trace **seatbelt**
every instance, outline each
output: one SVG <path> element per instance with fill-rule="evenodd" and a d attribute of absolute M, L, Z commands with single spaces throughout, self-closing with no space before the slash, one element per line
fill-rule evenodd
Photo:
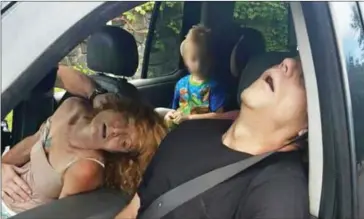
<path fill-rule="evenodd" d="M 260 155 L 253 156 L 248 158 L 228 165 L 220 168 L 215 169 L 207 173 L 186 182 L 167 192 L 163 194 L 155 200 L 152 203 L 137 219 L 160 219 L 181 205 L 206 191 L 223 182 L 231 178 L 241 172 L 254 165 L 258 163 L 264 159 L 276 153 L 276 151 L 272 152 L 268 152 Z M 298 136 L 282 147 L 295 143 L 297 143 L 303 140 L 307 139 L 307 132 L 299 136 Z"/>
<path fill-rule="evenodd" d="M 276 152 L 269 152 L 267 153 L 251 157 L 231 164 L 211 171 L 205 174 L 195 178 L 165 193 L 155 200 L 143 213 L 138 219 L 159 219 L 166 215 L 174 209 L 202 193 L 227 180 L 248 168 L 254 165 L 269 156 Z"/>

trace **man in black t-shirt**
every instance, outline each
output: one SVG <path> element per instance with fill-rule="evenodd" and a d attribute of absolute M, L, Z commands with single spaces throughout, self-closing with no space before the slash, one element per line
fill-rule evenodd
<path fill-rule="evenodd" d="M 250 156 L 278 150 L 280 151 L 234 177 L 212 188 L 175 209 L 164 217 L 164 219 L 218 219 L 297 218 L 309 218 L 308 205 L 307 181 L 301 164 L 300 153 L 295 145 L 282 146 L 307 128 L 307 121 L 306 98 L 301 65 L 299 61 L 292 59 L 286 59 L 280 64 L 272 67 L 265 71 L 260 78 L 242 92 L 241 97 L 242 102 L 240 114 L 234 122 L 223 120 L 205 120 L 187 121 L 182 124 L 164 139 L 146 171 L 138 191 L 129 205 L 119 214 L 116 218 L 137 218 L 137 215 L 143 213 L 153 201 L 166 192 L 192 179 L 215 169 L 244 159 Z"/>

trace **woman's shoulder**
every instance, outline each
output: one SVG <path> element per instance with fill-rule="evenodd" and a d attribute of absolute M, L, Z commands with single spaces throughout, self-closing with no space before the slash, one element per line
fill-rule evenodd
<path fill-rule="evenodd" d="M 81 151 L 77 151 L 75 154 L 75 158 L 68 163 L 65 168 L 65 175 L 68 171 L 68 176 L 73 176 L 73 177 L 77 176 L 77 178 L 80 177 L 85 179 L 96 178 L 100 177 L 103 172 L 105 166 L 104 162 L 105 162 L 103 157 L 101 153 L 99 151 L 89 150 L 83 150 Z"/>
<path fill-rule="evenodd" d="M 64 118 L 71 116 L 71 117 L 76 114 L 84 112 L 84 113 L 89 112 L 92 106 L 88 103 L 85 99 L 77 97 L 69 97 L 61 104 L 55 112 L 52 118 L 60 116 L 64 121 Z"/>

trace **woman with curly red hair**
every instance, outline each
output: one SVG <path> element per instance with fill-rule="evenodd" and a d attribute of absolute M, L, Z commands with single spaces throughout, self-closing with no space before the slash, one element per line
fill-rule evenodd
<path fill-rule="evenodd" d="M 96 189 L 102 186 L 112 188 L 121 189 L 131 195 L 135 193 L 144 172 L 148 164 L 166 133 L 166 129 L 163 120 L 155 113 L 153 108 L 137 100 L 133 100 L 109 93 L 101 94 L 95 97 L 96 84 L 88 77 L 70 68 L 60 66 L 58 72 L 58 86 L 63 88 L 76 95 L 85 98 L 72 97 L 65 100 L 54 113 L 41 127 L 37 133 L 24 139 L 3 156 L 2 163 L 2 219 L 46 203 L 53 200 Z M 92 102 L 86 99 L 92 96 Z M 80 82 L 84 86 L 79 86 Z"/>

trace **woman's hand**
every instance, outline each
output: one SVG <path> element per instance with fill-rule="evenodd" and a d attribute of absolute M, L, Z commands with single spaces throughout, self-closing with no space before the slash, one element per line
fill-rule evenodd
<path fill-rule="evenodd" d="M 18 169 L 19 168 L 13 165 L 1 163 L 2 177 L 1 176 L 2 189 L 2 198 L 11 202 L 17 201 L 18 202 L 24 202 L 30 199 L 31 191 L 31 190 L 27 184 L 19 175 L 17 171 Z"/>

